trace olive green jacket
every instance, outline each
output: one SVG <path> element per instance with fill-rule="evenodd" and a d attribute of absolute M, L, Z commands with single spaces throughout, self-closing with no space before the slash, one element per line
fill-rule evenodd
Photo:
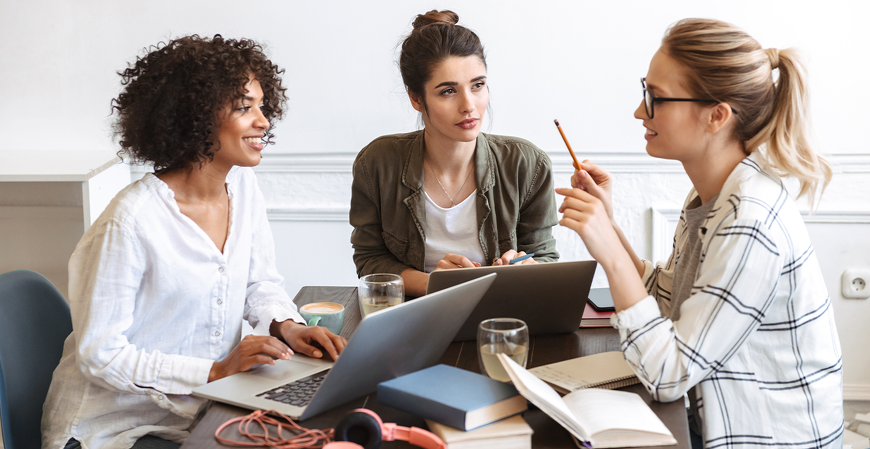
<path fill-rule="evenodd" d="M 349 221 L 354 228 L 351 237 L 358 277 L 373 273 L 400 273 L 409 268 L 424 271 L 425 234 L 424 161 L 424 131 L 384 136 L 376 139 L 360 151 L 353 165 L 352 195 Z M 479 133 L 474 156 L 479 237 L 485 260 L 490 261 L 511 249 L 533 253 L 536 260 L 546 262 L 555 261 L 559 258 L 551 228 L 558 223 L 550 159 L 544 152 L 524 139 Z"/>

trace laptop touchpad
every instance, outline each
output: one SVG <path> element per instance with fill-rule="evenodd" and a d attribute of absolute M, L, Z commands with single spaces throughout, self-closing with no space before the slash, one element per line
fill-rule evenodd
<path fill-rule="evenodd" d="M 290 379 L 311 373 L 315 368 L 326 369 L 326 367 L 316 365 L 297 360 L 282 361 L 278 361 L 276 365 L 262 365 L 259 367 L 248 371 L 248 374 L 258 377 L 267 378 L 273 380 L 283 380 Z"/>

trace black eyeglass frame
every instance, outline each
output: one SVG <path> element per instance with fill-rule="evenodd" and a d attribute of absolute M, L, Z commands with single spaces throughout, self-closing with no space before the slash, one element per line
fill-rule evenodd
<path fill-rule="evenodd" d="M 691 102 L 714 103 L 721 103 L 717 100 L 707 99 L 673 98 L 667 97 L 655 97 L 648 89 L 645 81 L 645 77 L 641 77 L 641 82 L 643 90 L 643 95 L 645 108 L 648 118 L 651 119 L 654 117 L 654 106 L 655 102 Z M 733 114 L 737 114 L 737 112 L 732 109 Z"/>

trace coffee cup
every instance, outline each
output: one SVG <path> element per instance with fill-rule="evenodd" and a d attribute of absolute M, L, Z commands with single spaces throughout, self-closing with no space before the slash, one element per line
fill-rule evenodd
<path fill-rule="evenodd" d="M 308 326 L 318 326 L 325 327 L 333 333 L 338 335 L 343 327 L 345 309 L 343 305 L 337 303 L 325 302 L 317 302 L 303 305 L 299 309 L 300 314 L 306 322 Z"/>

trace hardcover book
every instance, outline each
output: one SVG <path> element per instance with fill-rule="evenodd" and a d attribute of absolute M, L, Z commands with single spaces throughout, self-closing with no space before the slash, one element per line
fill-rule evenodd
<path fill-rule="evenodd" d="M 587 302 L 584 309 L 580 324 L 580 328 L 603 327 L 612 327 L 610 320 L 610 317 L 616 312 L 599 312 L 594 309 L 589 302 Z"/>
<path fill-rule="evenodd" d="M 526 401 L 511 384 L 499 382 L 479 374 L 446 365 L 435 366 L 380 383 L 377 389 L 377 399 L 379 403 L 452 427 L 468 431 L 522 412 L 527 409 Z"/>
<path fill-rule="evenodd" d="M 522 417 L 518 415 L 469 431 L 463 431 L 429 420 L 425 420 L 430 431 L 440 437 L 446 443 L 447 449 L 531 449 L 531 438 L 533 431 Z"/>

